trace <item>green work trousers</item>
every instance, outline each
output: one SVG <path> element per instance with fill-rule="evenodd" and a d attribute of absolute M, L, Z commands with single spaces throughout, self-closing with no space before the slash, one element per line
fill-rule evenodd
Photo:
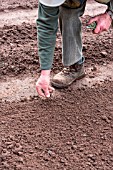
<path fill-rule="evenodd" d="M 40 3 L 39 2 L 38 17 L 37 21 L 38 39 L 38 53 L 40 61 L 40 66 L 41 70 L 47 70 L 51 69 L 53 61 L 54 52 L 56 40 L 56 35 L 58 28 L 58 17 L 59 19 L 60 27 L 62 35 L 62 59 L 64 66 L 69 66 L 75 63 L 83 61 L 82 48 L 81 28 L 81 24 L 80 17 L 84 12 L 85 6 L 85 4 L 83 5 L 79 8 L 75 9 L 67 8 L 62 6 L 58 7 L 49 7 L 45 6 Z"/>

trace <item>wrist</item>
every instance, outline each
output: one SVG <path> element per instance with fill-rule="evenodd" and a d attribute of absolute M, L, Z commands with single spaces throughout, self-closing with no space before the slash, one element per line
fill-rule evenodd
<path fill-rule="evenodd" d="M 41 70 L 41 76 L 50 76 L 50 74 L 51 70 Z"/>

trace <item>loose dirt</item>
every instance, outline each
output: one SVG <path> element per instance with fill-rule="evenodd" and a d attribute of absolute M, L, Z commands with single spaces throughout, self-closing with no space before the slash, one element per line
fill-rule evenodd
<path fill-rule="evenodd" d="M 38 2 L 34 0 L 17 2 L 16 0 L 2 0 L 0 7 L 0 73 L 0 170 L 113 170 L 113 46 L 113 30 L 112 28 L 107 32 L 97 35 L 92 34 L 91 30 L 86 29 L 86 22 L 89 18 L 91 16 L 105 11 L 106 6 L 97 4 L 93 1 L 88 1 L 85 14 L 81 19 L 83 24 L 82 31 L 83 29 L 83 53 L 85 57 L 85 69 L 87 74 L 85 78 L 74 83 L 69 87 L 65 89 L 56 89 L 50 99 L 44 100 L 40 99 L 36 93 L 35 84 L 40 73 L 37 49 L 37 35 L 36 24 Z M 52 72 L 52 76 L 63 68 L 62 63 L 61 35 L 58 31 Z"/>

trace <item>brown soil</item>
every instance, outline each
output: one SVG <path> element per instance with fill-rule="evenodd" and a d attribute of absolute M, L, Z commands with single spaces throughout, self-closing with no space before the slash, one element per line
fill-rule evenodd
<path fill-rule="evenodd" d="M 84 86 L 75 88 L 76 82 L 67 89 L 57 90 L 60 94 L 60 96 L 54 96 L 47 100 L 42 100 L 37 96 L 19 101 L 4 101 L 0 100 L 0 170 L 113 170 L 113 79 L 107 78 L 109 79 L 102 81 L 105 83 L 96 84 L 92 87 Z M 0 28 L 0 83 L 6 82 L 6 80 L 22 78 L 37 75 L 39 74 L 39 64 L 37 50 L 37 36 L 36 25 L 34 24 L 23 23 L 22 25 L 6 25 Z M 86 29 L 86 20 L 88 20 L 89 16 L 82 17 L 83 27 L 83 52 L 86 59 L 85 68 L 93 66 L 93 75 L 87 77 L 92 80 L 96 75 L 98 71 L 95 66 L 107 66 L 111 63 L 113 66 L 113 30 L 111 29 L 107 32 L 105 32 L 100 35 L 93 35 L 91 31 Z M 61 36 L 59 31 L 57 37 L 57 41 L 55 51 L 55 55 L 52 72 L 53 74 L 62 69 L 61 54 Z M 0 8 L 1 11 L 15 8 L 15 12 L 19 6 L 19 8 L 30 8 L 27 1 L 23 1 L 19 2 L 15 0 L 9 0 L 7 1 L 2 1 Z M 33 7 L 36 7 L 37 2 L 32 0 L 28 2 Z M 9 89 L 13 91 L 13 86 Z"/>
<path fill-rule="evenodd" d="M 24 0 L 19 1 L 15 0 L 0 0 L 0 11 L 4 11 L 13 9 L 17 8 L 16 9 L 18 8 L 23 9 L 28 9 L 28 8 L 32 9 L 36 7 L 38 7 L 38 0 L 28 0 L 30 1 Z"/>

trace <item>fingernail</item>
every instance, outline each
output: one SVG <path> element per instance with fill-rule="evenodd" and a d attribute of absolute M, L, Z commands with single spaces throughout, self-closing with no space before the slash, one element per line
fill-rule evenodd
<path fill-rule="evenodd" d="M 46 96 L 46 97 L 50 97 L 50 94 L 49 94 L 47 95 Z"/>

